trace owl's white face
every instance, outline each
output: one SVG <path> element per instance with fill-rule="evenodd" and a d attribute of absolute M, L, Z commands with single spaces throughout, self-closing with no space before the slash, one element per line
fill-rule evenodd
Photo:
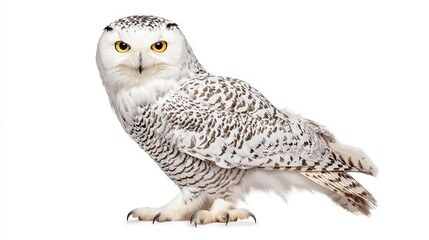
<path fill-rule="evenodd" d="M 153 81 L 165 81 L 171 79 L 172 81 L 180 79 L 183 72 L 183 67 L 188 64 L 191 53 L 187 50 L 186 43 L 183 35 L 174 23 L 163 23 L 153 27 L 143 27 L 140 25 L 134 26 L 130 23 L 124 23 L 128 26 L 121 25 L 116 22 L 106 27 L 99 41 L 97 51 L 97 63 L 103 83 L 109 91 L 113 91 L 117 93 L 120 89 L 141 85 Z"/>

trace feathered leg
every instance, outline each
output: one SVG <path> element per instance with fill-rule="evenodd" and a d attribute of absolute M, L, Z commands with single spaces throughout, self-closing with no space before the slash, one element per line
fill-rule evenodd
<path fill-rule="evenodd" d="M 169 221 L 185 220 L 189 220 L 192 214 L 199 210 L 203 209 L 207 209 L 211 206 L 212 201 L 203 194 L 200 194 L 196 196 L 191 193 L 185 188 L 183 188 L 181 193 L 179 194 L 165 206 L 158 208 L 148 208 L 148 207 L 133 209 L 127 216 L 127 221 L 130 216 L 137 218 L 141 221 L 153 221 L 153 223 L 156 221 L 160 222 Z"/>

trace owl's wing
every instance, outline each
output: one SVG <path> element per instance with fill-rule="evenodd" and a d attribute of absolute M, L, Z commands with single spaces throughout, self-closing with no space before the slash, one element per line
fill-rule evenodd
<path fill-rule="evenodd" d="M 214 94 L 209 97 L 183 94 L 173 96 L 166 101 L 162 110 L 168 121 L 173 125 L 168 138 L 178 145 L 179 150 L 200 159 L 215 162 L 219 167 L 230 168 L 234 167 L 243 168 L 249 168 L 258 167 L 272 169 L 304 171 L 341 170 L 351 169 L 333 156 L 325 140 L 311 127 L 311 123 L 301 118 L 291 114 L 287 115 L 275 109 L 267 100 L 252 92 L 248 92 L 244 98 L 258 102 L 257 106 L 262 106 L 246 112 L 240 105 L 244 105 L 242 96 L 237 95 L 227 100 L 225 94 L 218 93 L 218 98 Z M 235 108 L 228 107 L 235 101 Z M 221 99 L 211 102 L 212 97 Z M 215 93 L 218 89 L 212 89 Z"/>
<path fill-rule="evenodd" d="M 181 90 L 186 96 L 195 102 L 205 106 L 209 106 L 212 110 L 224 111 L 234 113 L 244 113 L 253 117 L 265 117 L 276 116 L 280 113 L 261 93 L 247 83 L 238 79 L 234 79 L 226 77 L 212 76 L 201 79 L 193 79 L 182 85 Z"/>

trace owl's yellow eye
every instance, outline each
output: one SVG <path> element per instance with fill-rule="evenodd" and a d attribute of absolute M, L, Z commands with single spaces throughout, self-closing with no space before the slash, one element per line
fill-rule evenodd
<path fill-rule="evenodd" d="M 130 46 L 130 45 L 126 43 L 121 41 L 117 41 L 115 44 L 115 48 L 118 52 L 123 53 L 129 51 L 131 47 Z"/>
<path fill-rule="evenodd" d="M 160 42 L 157 42 L 153 44 L 152 43 L 151 49 L 155 51 L 156 52 L 160 53 L 164 52 L 167 48 L 167 42 L 163 41 L 158 41 Z"/>

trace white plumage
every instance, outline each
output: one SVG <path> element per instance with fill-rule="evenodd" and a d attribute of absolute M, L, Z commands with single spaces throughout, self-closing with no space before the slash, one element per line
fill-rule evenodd
<path fill-rule="evenodd" d="M 338 143 L 333 135 L 319 124 L 275 107 L 260 93 L 244 81 L 210 74 L 198 62 L 177 24 L 162 18 L 151 16 L 133 16 L 120 19 L 106 27 L 97 47 L 97 64 L 112 107 L 126 132 L 157 162 L 160 167 L 181 189 L 181 193 L 167 205 L 159 208 L 141 208 L 133 210 L 128 214 L 143 220 L 164 221 L 190 219 L 192 223 L 227 222 L 252 217 L 256 220 L 253 214 L 246 210 L 233 207 L 236 201 L 243 198 L 252 189 L 272 190 L 283 196 L 292 187 L 313 190 L 323 193 L 347 210 L 368 215 L 376 203 L 372 195 L 346 172 L 354 171 L 375 175 L 376 168 L 367 155 L 355 148 Z"/>

